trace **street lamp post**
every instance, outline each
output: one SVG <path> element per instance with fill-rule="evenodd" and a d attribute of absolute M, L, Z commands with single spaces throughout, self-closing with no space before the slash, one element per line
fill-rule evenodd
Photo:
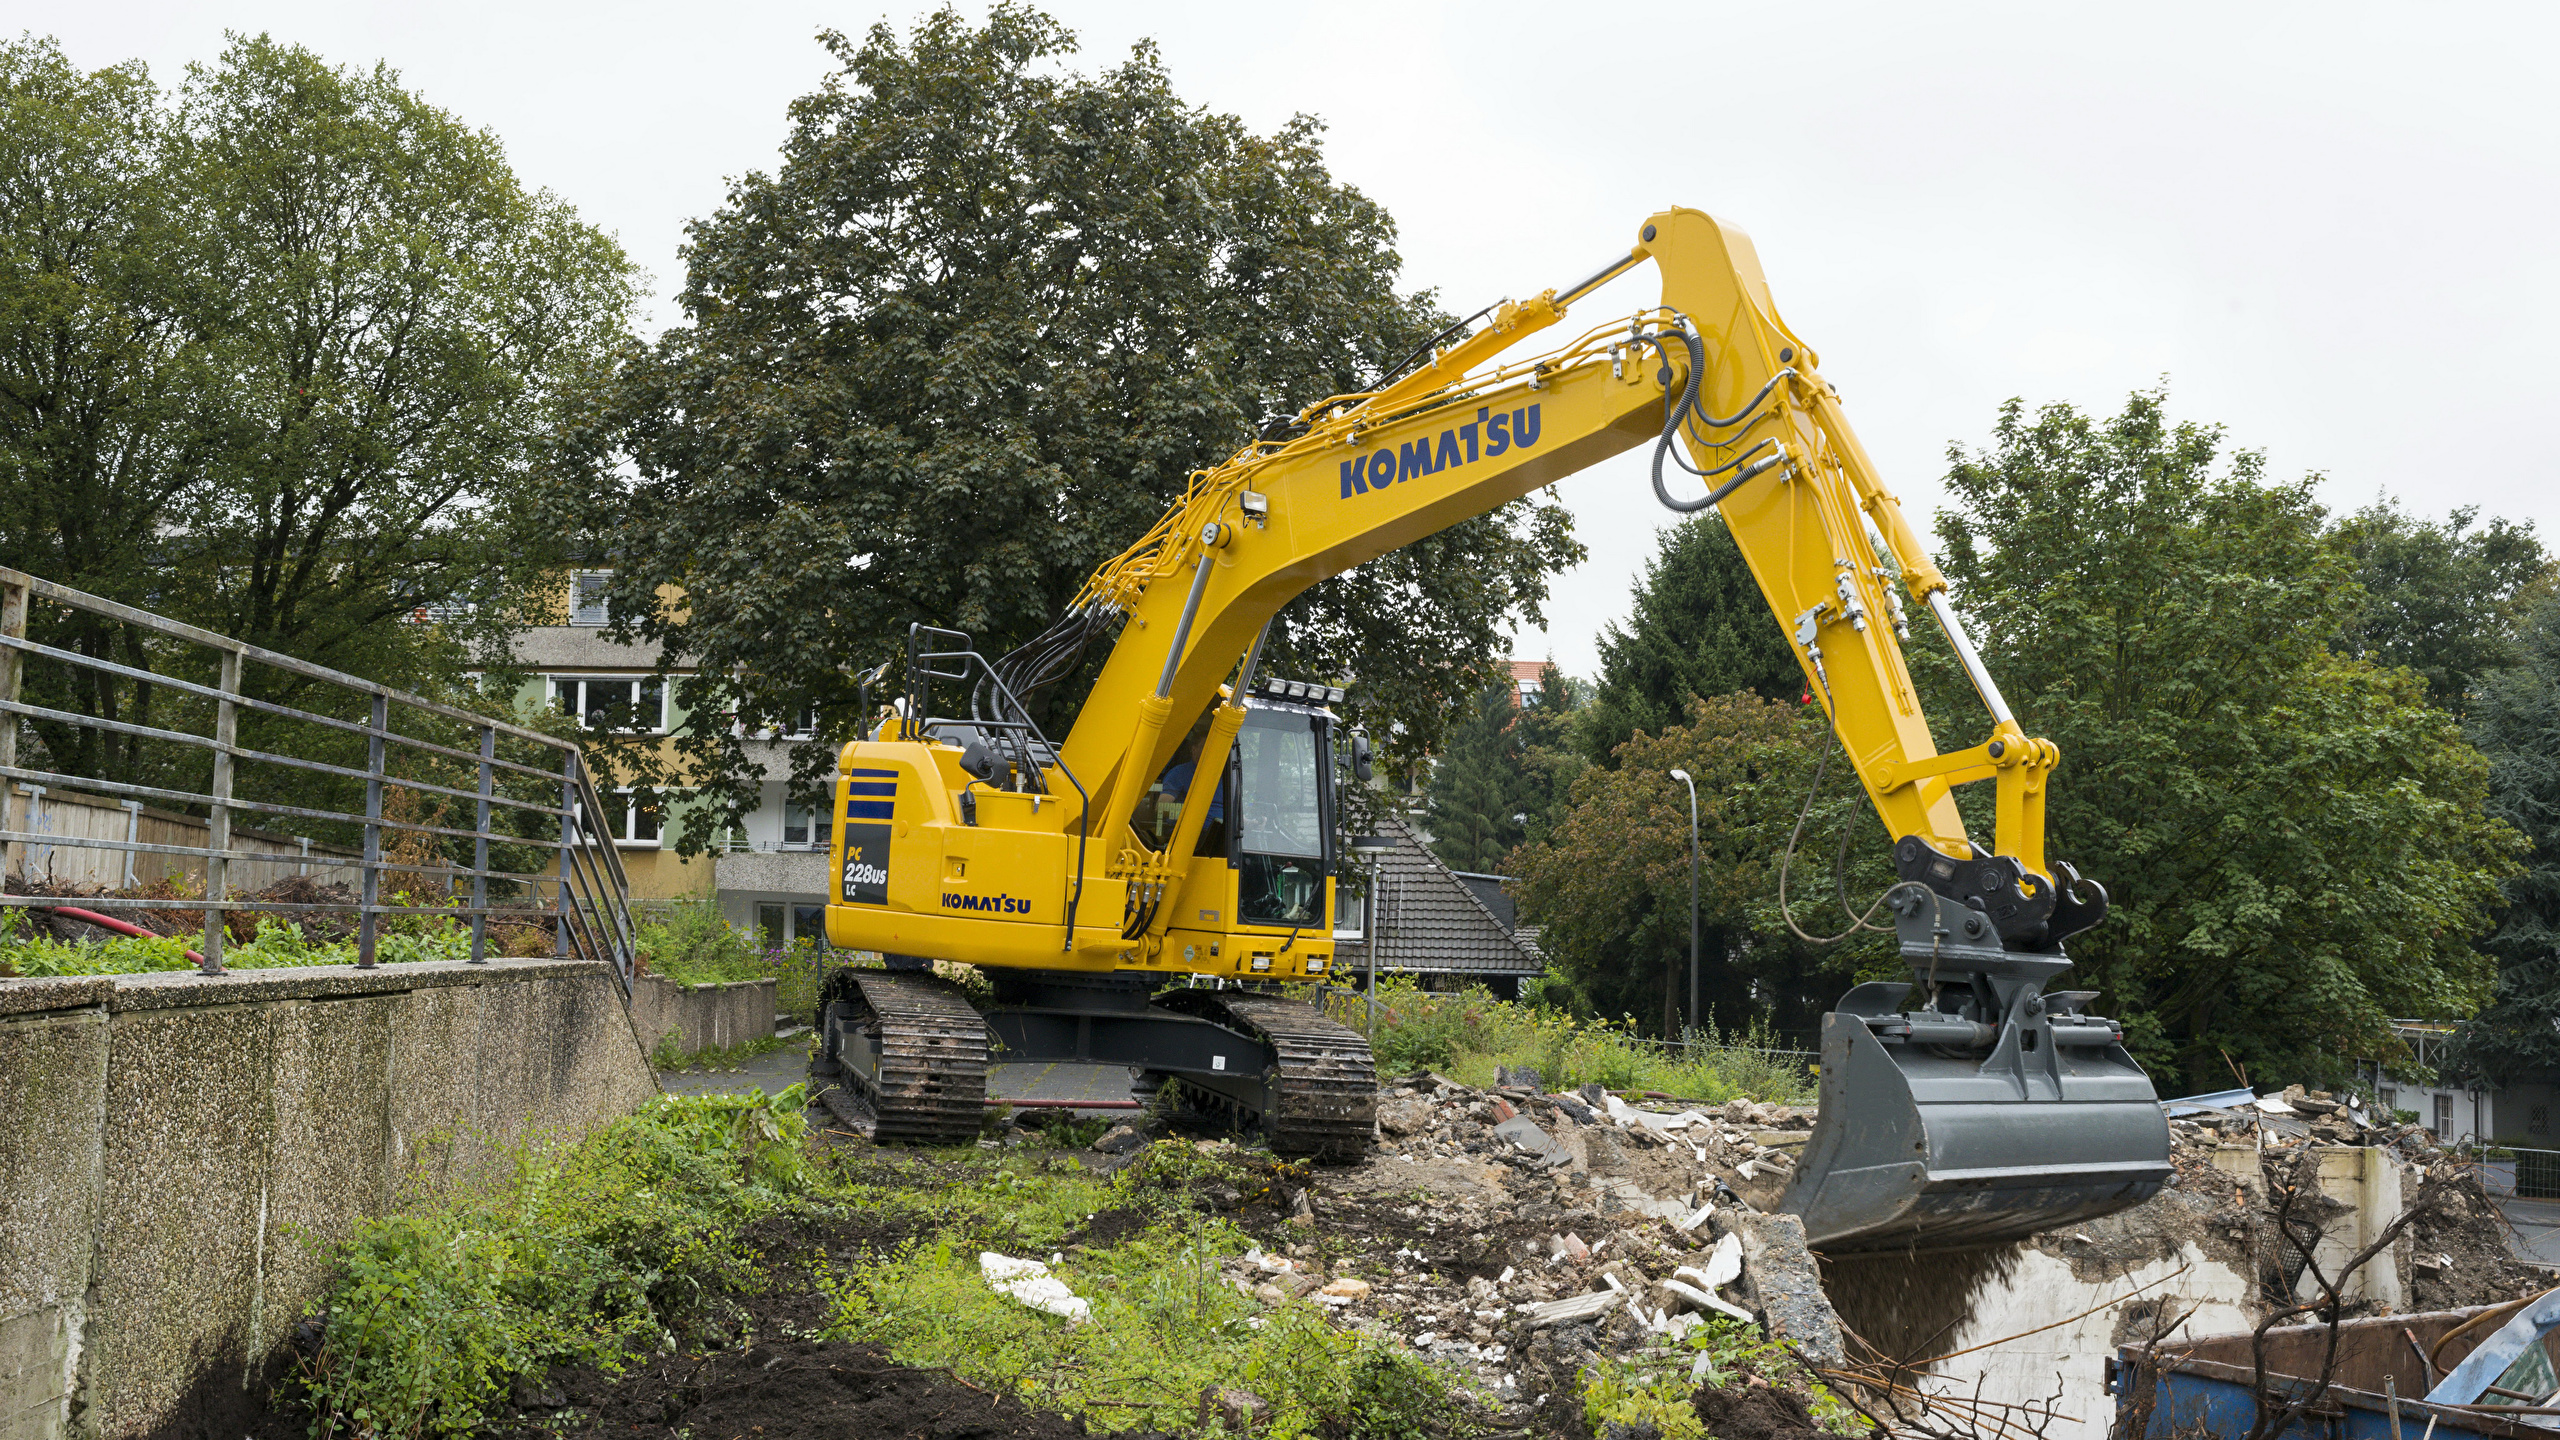
<path fill-rule="evenodd" d="M 1698 1013 L 1699 960 L 1700 931 L 1698 894 L 1700 861 L 1697 801 L 1694 781 L 1685 769 L 1675 768 L 1669 772 L 1672 778 L 1680 780 L 1688 790 L 1692 856 L 1691 873 L 1689 974 L 1687 1022 L 1689 1028 L 1694 1029 Z"/>
<path fill-rule="evenodd" d="M 1392 847 L 1392 839 L 1379 835 L 1359 835 L 1351 838 L 1351 848 L 1360 861 L 1368 879 L 1366 941 L 1364 945 L 1366 968 L 1364 988 L 1365 1014 L 1364 1031 L 1374 1038 L 1376 968 L 1382 928 L 1382 911 L 1378 904 L 1378 877 L 1382 860 Z"/>

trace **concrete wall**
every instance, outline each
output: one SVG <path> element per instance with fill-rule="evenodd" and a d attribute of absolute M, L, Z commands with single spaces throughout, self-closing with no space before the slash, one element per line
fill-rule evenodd
<path fill-rule="evenodd" d="M 1996 1256 L 1958 1291 L 1960 1320 L 1946 1335 L 1947 1352 L 1968 1352 L 1934 1363 L 1929 1389 L 1942 1393 L 2052 1410 L 2043 1440 L 2106 1440 L 2115 1408 L 2104 1384 L 2105 1365 L 2119 1345 L 2132 1341 L 2222 1335 L 2250 1329 L 2261 1316 L 2253 1252 L 2260 1238 L 2215 1228 L 2202 1219 L 2192 1196 L 2170 1190 L 2132 1209 L 2036 1237 Z M 2320 1189 L 2346 1208 L 2314 1249 L 2331 1274 L 2401 1212 L 2401 1162 L 2385 1148 L 2323 1146 L 2318 1149 Z M 2352 1278 L 2345 1293 L 2390 1314 L 2402 1304 L 2410 1243 L 2404 1237 L 2395 1249 Z M 2211 1164 L 2235 1194 L 2264 1203 L 2260 1150 L 2246 1144 L 2217 1146 Z"/>
<path fill-rule="evenodd" d="M 715 881 L 725 903 L 735 892 L 758 892 L 776 899 L 788 898 L 805 903 L 822 900 L 831 890 L 832 861 L 827 850 L 798 851 L 742 851 L 719 855 Z M 753 924 L 752 908 L 741 911 L 725 906 L 734 924 Z"/>
<path fill-rule="evenodd" d="M 649 975 L 635 976 L 631 1004 L 632 1027 L 653 1051 L 660 1038 L 672 1032 L 678 1036 L 677 1046 L 687 1052 L 735 1045 L 772 1036 L 775 1026 L 777 981 L 768 979 L 686 987 Z"/>
<path fill-rule="evenodd" d="M 238 1434 L 232 1417 L 325 1280 L 325 1248 L 406 1195 L 492 1172 L 510 1141 L 537 1132 L 578 1133 L 633 1110 L 655 1085 L 614 980 L 600 965 L 503 959 L 489 963 L 239 972 L 209 981 L 190 973 L 0 981 L 0 1349 L 0 1440 L 122 1440 L 123 1436 Z"/>

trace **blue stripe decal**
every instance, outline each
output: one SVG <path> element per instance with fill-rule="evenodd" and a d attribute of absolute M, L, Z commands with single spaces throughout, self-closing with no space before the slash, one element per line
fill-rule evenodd
<path fill-rule="evenodd" d="M 896 778 L 901 772 L 892 769 L 849 768 L 846 773 L 853 776 Z"/>
<path fill-rule="evenodd" d="M 894 797 L 897 792 L 896 782 L 856 781 L 849 781 L 847 788 L 848 794 L 853 795 Z"/>
<path fill-rule="evenodd" d="M 847 819 L 889 819 L 894 817 L 894 803 L 889 801 L 849 801 L 847 805 Z"/>

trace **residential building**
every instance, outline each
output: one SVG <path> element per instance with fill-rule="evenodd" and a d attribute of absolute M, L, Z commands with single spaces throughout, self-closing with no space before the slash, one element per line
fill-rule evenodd
<path fill-rule="evenodd" d="M 605 818 L 631 881 L 633 898 L 642 901 L 714 894 L 731 923 L 758 928 L 772 945 L 805 939 L 823 943 L 823 911 L 831 836 L 832 806 L 789 804 L 786 785 L 792 744 L 811 738 L 806 728 L 741 737 L 747 757 L 766 769 L 760 804 L 711 854 L 685 860 L 674 849 L 685 801 L 680 791 L 652 807 L 630 792 L 604 797 L 610 812 Z M 561 624 L 529 628 L 516 643 L 516 660 L 529 675 L 518 701 L 551 704 L 600 732 L 671 736 L 688 718 L 671 686 L 657 674 L 659 651 L 653 644 L 615 642 L 604 632 L 610 616 L 603 590 L 611 572 L 590 570 L 571 573 Z"/>
<path fill-rule="evenodd" d="M 1346 903 L 1337 906 L 1335 973 L 1341 977 L 1365 976 L 1374 954 L 1378 974 L 1408 976 L 1435 990 L 1480 984 L 1505 997 L 1516 997 L 1520 981 L 1540 975 L 1544 962 L 1532 939 L 1517 932 L 1508 920 L 1509 902 L 1498 893 L 1502 876 L 1461 876 L 1440 859 L 1412 822 L 1391 812 L 1379 821 L 1377 833 L 1391 845 L 1374 863 L 1374 884 L 1365 907 L 1343 886 Z M 1487 903 L 1481 892 L 1490 889 L 1502 903 L 1501 913 Z"/>
<path fill-rule="evenodd" d="M 2372 1088 L 2382 1105 L 2413 1114 L 2444 1144 L 2485 1142 L 2547 1149 L 2554 1145 L 2550 1121 L 2556 1075 L 2521 1079 L 2502 1088 L 2472 1089 L 2437 1081 L 2421 1084 L 2368 1061 L 2358 1063 L 2359 1079 Z M 2453 1022 L 2394 1020 L 2393 1034 L 2409 1047 L 2417 1064 L 2432 1071 L 2440 1067 L 2442 1049 L 2458 1028 Z"/>

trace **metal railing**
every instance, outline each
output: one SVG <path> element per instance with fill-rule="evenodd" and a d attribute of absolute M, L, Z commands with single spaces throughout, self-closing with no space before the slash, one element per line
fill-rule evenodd
<path fill-rule="evenodd" d="M 2484 1189 L 2493 1196 L 2540 1200 L 2560 1200 L 2560 1150 L 2504 1145 L 2465 1138 L 2445 1146 L 2459 1162 L 2476 1168 Z"/>
<path fill-rule="evenodd" d="M 357 914 L 356 965 L 374 968 L 384 916 L 468 917 L 471 963 L 486 963 L 491 919 L 549 925 L 555 955 L 608 963 L 627 992 L 635 954 L 628 881 L 579 745 L 0 567 L 0 877 L 28 881 L 25 847 L 83 848 L 174 857 L 203 876 L 202 896 L 0 893 L 0 907 L 204 913 L 200 972 L 220 976 L 229 914 Z M 343 837 L 356 856 L 332 862 L 361 876 L 354 904 L 231 895 L 231 865 L 277 858 L 232 847 L 234 815 L 283 817 Z M 27 828 L 25 793 L 49 787 L 161 804 L 205 818 L 205 844 L 196 847 L 72 835 Z M 26 694 L 31 665 L 59 698 L 112 696 L 116 705 L 33 704 Z M 38 603 L 60 608 L 62 646 L 28 638 Z M 31 732 L 47 765 L 21 765 L 21 731 Z M 71 764 L 88 751 L 115 756 L 115 763 Z M 387 799 L 404 792 L 402 813 L 386 813 Z M 385 857 L 386 836 L 410 853 Z M 445 813 L 467 805 L 469 826 Z M 243 719 L 257 732 L 243 744 Z"/>

